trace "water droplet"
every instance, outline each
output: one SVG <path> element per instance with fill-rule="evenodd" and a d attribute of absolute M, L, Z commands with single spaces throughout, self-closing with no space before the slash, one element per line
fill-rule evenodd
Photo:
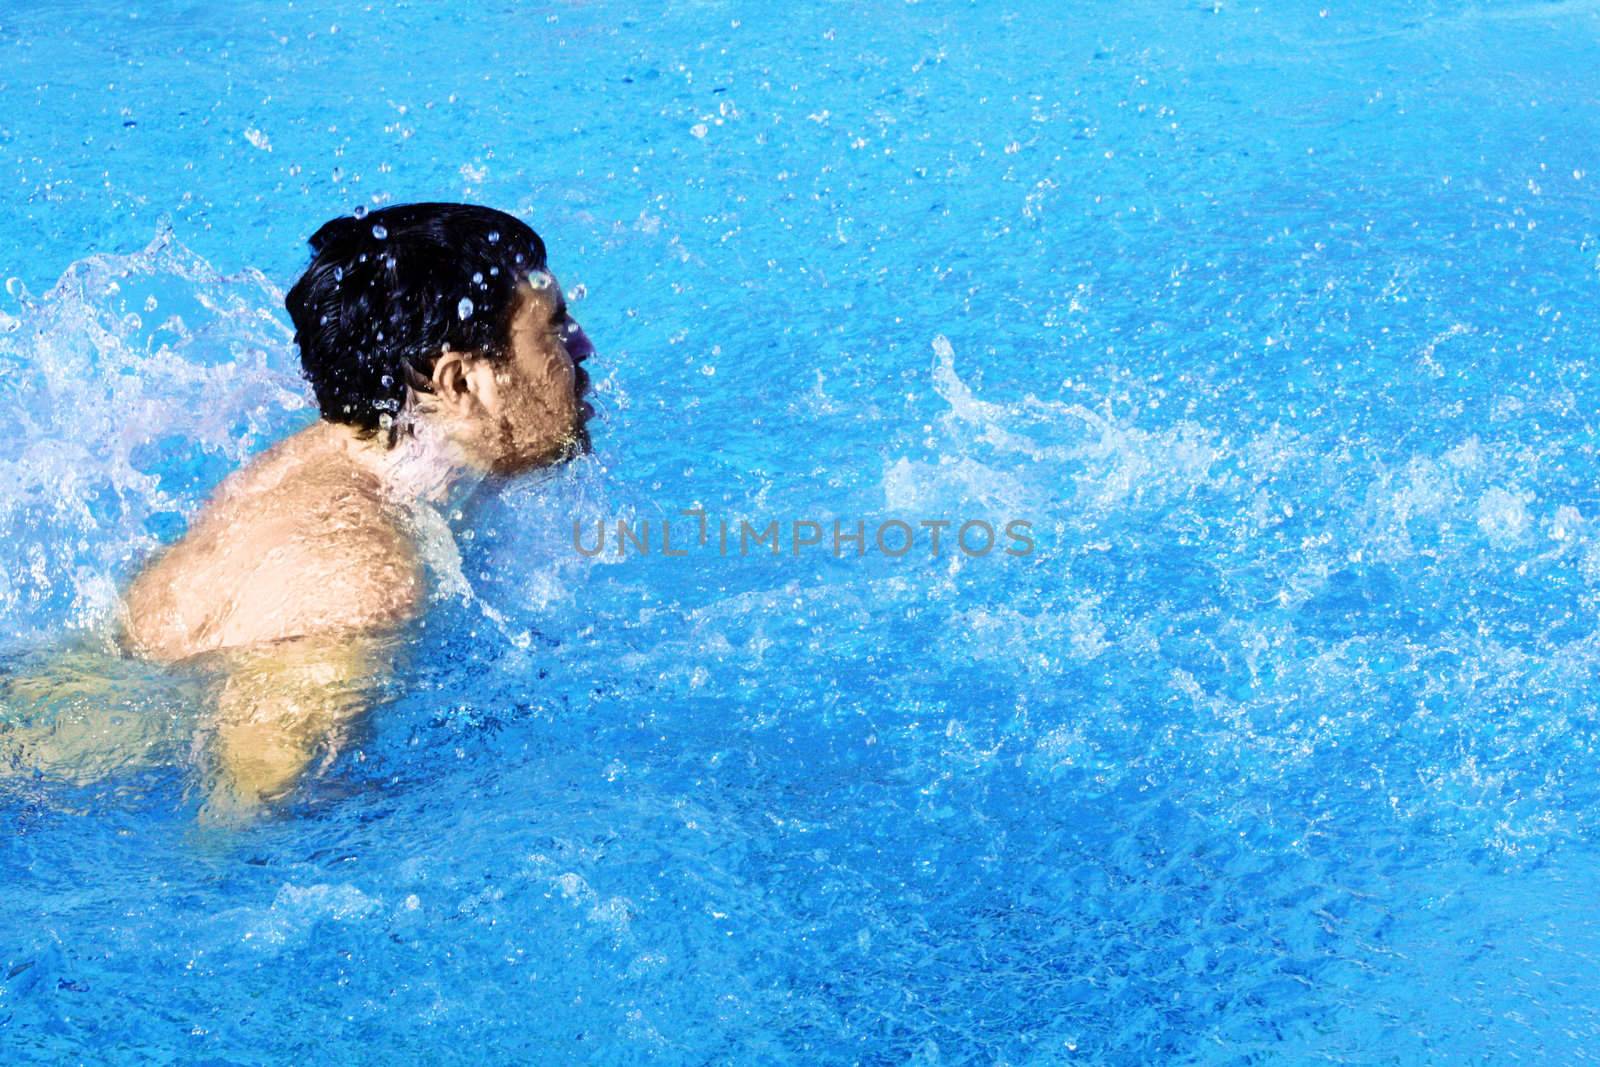
<path fill-rule="evenodd" d="M 386 374 L 380 378 L 381 386 L 385 389 L 389 389 L 393 387 L 395 382 L 393 376 Z"/>
<path fill-rule="evenodd" d="M 531 273 L 528 279 L 530 283 L 535 289 L 542 290 L 549 288 L 552 282 L 552 278 L 549 274 L 541 271 Z"/>
<path fill-rule="evenodd" d="M 496 266 L 490 268 L 490 276 L 498 276 L 500 272 L 499 268 Z"/>
<path fill-rule="evenodd" d="M 357 220 L 364 219 L 368 213 L 368 208 L 364 205 L 357 205 L 354 210 L 354 216 Z"/>
<path fill-rule="evenodd" d="M 484 275 L 480 272 L 475 272 L 472 277 L 472 280 L 475 284 L 482 285 L 484 280 Z"/>
<path fill-rule="evenodd" d="M 381 225 L 375 225 L 372 229 L 372 233 L 373 237 L 379 240 L 385 240 L 389 232 Z"/>
<path fill-rule="evenodd" d="M 472 316 L 474 309 L 474 304 L 470 298 L 464 297 L 458 302 L 458 315 L 461 320 L 466 320 Z"/>
<path fill-rule="evenodd" d="M 500 235 L 498 231 L 490 231 L 487 236 L 488 241 L 492 244 L 498 242 L 500 238 Z"/>

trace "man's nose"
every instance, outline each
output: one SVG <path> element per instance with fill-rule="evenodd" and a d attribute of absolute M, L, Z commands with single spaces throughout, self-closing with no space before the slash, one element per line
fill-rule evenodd
<path fill-rule="evenodd" d="M 573 321 L 569 326 L 566 341 L 567 350 L 574 363 L 581 363 L 594 354 L 595 350 L 592 344 L 580 325 Z"/>

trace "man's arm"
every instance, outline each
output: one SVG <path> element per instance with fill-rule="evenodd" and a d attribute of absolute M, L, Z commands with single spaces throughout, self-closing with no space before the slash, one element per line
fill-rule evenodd
<path fill-rule="evenodd" d="M 249 815 L 265 803 L 279 798 L 292 788 L 319 749 L 335 753 L 349 727 L 364 709 L 365 695 L 381 674 L 378 638 L 366 635 L 348 634 L 295 638 L 227 653 L 227 676 L 218 700 L 214 741 L 217 760 L 202 817 L 213 822 Z"/>

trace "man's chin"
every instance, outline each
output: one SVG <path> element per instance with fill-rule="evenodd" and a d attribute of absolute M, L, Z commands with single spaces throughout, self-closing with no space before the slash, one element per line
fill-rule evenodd
<path fill-rule="evenodd" d="M 567 445 L 567 454 L 563 457 L 567 459 L 573 459 L 592 452 L 592 442 L 586 422 L 580 422 L 577 426 Z"/>
<path fill-rule="evenodd" d="M 504 458 L 492 466 L 489 472 L 493 477 L 508 478 L 567 462 L 589 453 L 592 449 L 590 437 L 586 426 L 580 424 L 570 435 L 552 450 L 532 456 L 520 456 Z"/>

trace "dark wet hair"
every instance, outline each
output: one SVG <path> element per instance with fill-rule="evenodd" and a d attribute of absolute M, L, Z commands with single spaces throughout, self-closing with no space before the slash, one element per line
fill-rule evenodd
<path fill-rule="evenodd" d="M 285 297 L 305 378 L 311 383 L 323 417 L 371 431 L 402 410 L 408 383 L 422 392 L 443 347 L 494 360 L 508 357 L 510 323 L 516 308 L 519 285 L 529 274 L 546 269 L 546 248 L 540 237 L 520 219 L 494 209 L 462 204 L 417 202 L 327 221 L 310 239 L 313 260 Z"/>

